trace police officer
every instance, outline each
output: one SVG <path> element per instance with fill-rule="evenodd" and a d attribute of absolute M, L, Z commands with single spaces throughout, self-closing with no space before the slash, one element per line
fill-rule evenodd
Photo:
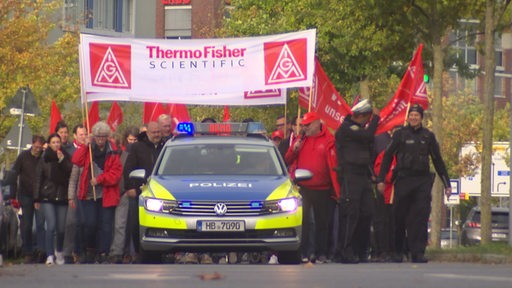
<path fill-rule="evenodd" d="M 420 105 L 415 104 L 408 110 L 407 126 L 395 132 L 390 143 L 386 149 L 380 172 L 377 178 L 377 187 L 380 192 L 384 191 L 385 186 L 384 182 L 385 176 L 388 172 L 393 156 L 396 156 L 396 167 L 394 171 L 394 202 L 395 228 L 395 262 L 402 262 L 405 238 L 406 234 L 408 247 L 411 254 L 411 261 L 417 263 L 424 263 L 428 262 L 424 254 L 427 242 L 427 227 L 431 204 L 431 190 L 434 178 L 429 168 L 429 155 L 432 160 L 436 171 L 440 177 L 445 187 L 445 193 L 448 198 L 451 193 L 451 187 L 447 171 L 441 156 L 439 146 L 433 133 L 422 126 L 422 122 L 424 110 Z"/>
<path fill-rule="evenodd" d="M 347 116 L 335 134 L 341 186 L 339 229 L 337 260 L 343 263 L 350 263 L 367 262 L 371 222 L 373 211 L 373 198 L 371 182 L 372 170 L 372 155 L 375 132 L 380 119 L 378 110 L 372 107 L 368 99 L 364 99 L 352 108 L 352 115 Z"/>

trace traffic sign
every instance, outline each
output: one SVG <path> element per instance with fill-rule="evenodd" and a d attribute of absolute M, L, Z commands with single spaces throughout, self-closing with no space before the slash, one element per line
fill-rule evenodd
<path fill-rule="evenodd" d="M 41 113 L 34 96 L 34 95 L 28 86 L 19 88 L 14 97 L 10 99 L 9 103 L 4 110 L 4 114 L 9 113 L 13 115 L 20 115 L 22 110 L 24 110 L 24 114 L 29 116 L 40 115 Z"/>
<path fill-rule="evenodd" d="M 456 205 L 460 204 L 460 180 L 458 179 L 450 179 L 450 184 L 452 189 L 450 197 L 447 200 L 447 197 L 444 197 L 444 203 L 447 205 Z"/>
<path fill-rule="evenodd" d="M 8 149 L 18 149 L 20 129 L 20 119 L 18 118 L 15 124 L 11 128 L 7 135 L 3 140 L 0 145 Z M 21 149 L 30 148 L 32 141 L 32 132 L 30 128 L 25 124 L 22 130 L 22 140 L 20 145 Z"/>

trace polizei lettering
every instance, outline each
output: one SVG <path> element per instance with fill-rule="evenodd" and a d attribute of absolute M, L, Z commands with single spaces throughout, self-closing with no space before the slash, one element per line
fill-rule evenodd
<path fill-rule="evenodd" d="M 189 186 L 191 188 L 195 187 L 212 188 L 252 188 L 252 183 L 231 182 L 198 182 L 196 183 L 190 183 Z"/>
<path fill-rule="evenodd" d="M 150 69 L 159 69 L 163 70 L 176 69 L 186 69 L 190 70 L 201 69 L 218 69 L 244 67 L 245 65 L 245 56 L 247 48 L 230 48 L 225 45 L 221 47 L 211 46 L 205 46 L 199 49 L 168 49 L 158 46 L 146 46 L 148 54 L 149 60 L 148 64 Z"/>

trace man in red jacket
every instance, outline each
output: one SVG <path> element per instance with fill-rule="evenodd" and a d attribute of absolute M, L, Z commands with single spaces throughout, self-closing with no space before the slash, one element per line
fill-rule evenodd
<path fill-rule="evenodd" d="M 335 141 L 333 136 L 321 122 L 319 116 L 314 112 L 305 113 L 302 124 L 301 136 L 296 138 L 286 153 L 285 159 L 292 172 L 298 169 L 307 169 L 313 173 L 313 177 L 309 180 L 300 183 L 300 192 L 303 198 L 303 223 L 301 247 L 303 257 L 302 261 L 306 262 L 310 261 L 318 263 L 325 263 L 328 250 L 328 222 L 333 211 L 329 211 L 328 207 L 334 207 L 334 205 L 329 205 L 329 201 L 336 201 L 339 194 L 339 186 L 337 182 L 337 178 L 333 168 L 337 166 L 336 158 Z M 313 213 L 315 222 L 314 229 L 310 228 L 311 213 Z M 315 247 L 311 247 L 310 237 L 314 236 Z M 312 230 L 315 235 L 310 235 Z"/>

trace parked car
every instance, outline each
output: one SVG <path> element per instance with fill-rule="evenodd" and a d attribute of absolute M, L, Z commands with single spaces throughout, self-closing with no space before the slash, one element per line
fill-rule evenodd
<path fill-rule="evenodd" d="M 481 232 L 480 221 L 481 217 L 480 207 L 473 207 L 469 213 L 465 222 L 462 229 L 462 245 L 470 245 L 479 244 L 481 239 Z M 508 241 L 509 227 L 508 223 L 509 221 L 509 208 L 492 207 L 492 241 Z"/>
<path fill-rule="evenodd" d="M 458 234 L 456 229 L 452 229 L 451 232 L 449 228 L 443 228 L 441 231 L 441 240 L 440 245 L 442 249 L 446 249 L 453 248 L 457 247 L 459 243 L 458 240 Z"/>

